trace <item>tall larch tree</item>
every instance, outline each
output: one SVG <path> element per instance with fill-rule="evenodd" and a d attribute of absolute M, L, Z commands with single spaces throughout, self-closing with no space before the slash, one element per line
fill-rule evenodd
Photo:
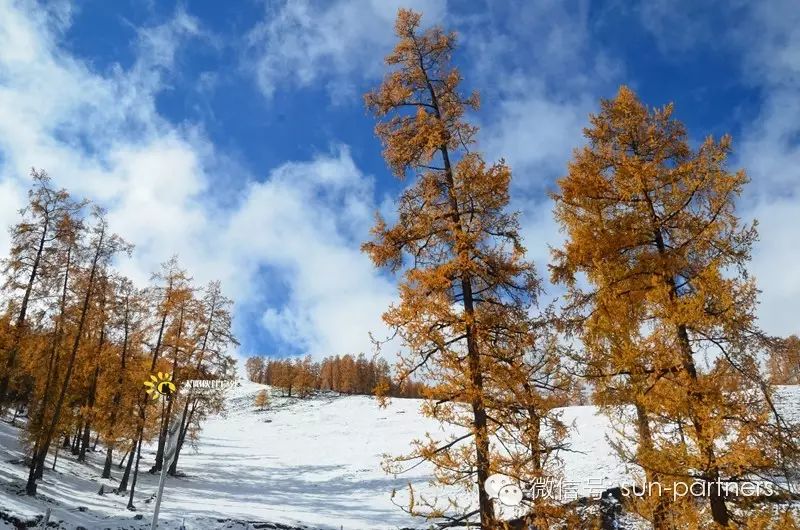
<path fill-rule="evenodd" d="M 40 345 L 29 350 L 27 370 L 34 382 L 28 401 L 29 417 L 26 435 L 33 455 L 37 455 L 45 442 L 46 427 L 53 414 L 53 398 L 64 373 L 64 368 L 61 360 L 69 338 L 70 316 L 75 304 L 75 280 L 80 266 L 79 249 L 84 230 L 83 218 L 78 210 L 61 218 L 49 262 L 45 292 L 55 292 L 45 312 L 45 320 L 50 322 L 50 330 L 43 326 L 45 331 L 39 341 Z M 41 478 L 44 466 L 40 466 L 35 471 L 37 479 Z"/>
<path fill-rule="evenodd" d="M 503 328 L 529 331 L 527 323 L 518 323 L 539 288 L 532 264 L 526 260 L 518 231 L 517 215 L 507 211 L 511 173 L 503 162 L 488 165 L 474 148 L 477 128 L 466 121 L 465 111 L 478 109 L 478 94 L 465 96 L 460 92 L 461 76 L 452 64 L 455 36 L 436 27 L 423 31 L 420 14 L 400 9 L 395 26 L 398 42 L 386 61 L 392 69 L 378 88 L 365 96 L 367 107 L 380 119 L 375 131 L 384 144 L 384 158 L 396 177 L 411 180 L 397 203 L 398 219 L 391 227 L 379 215 L 370 241 L 362 246 L 377 266 L 401 272 L 400 301 L 384 314 L 384 320 L 402 340 L 405 348 L 398 365 L 401 380 L 415 374 L 433 386 L 424 413 L 436 419 L 462 427 L 464 433 L 449 440 L 420 440 L 407 458 L 420 458 L 433 463 L 439 483 L 460 486 L 477 493 L 468 507 L 451 498 L 442 505 L 416 498 L 411 501 L 412 514 L 444 519 L 443 524 L 462 524 L 477 519 L 484 528 L 497 528 L 494 506 L 485 489 L 486 480 L 505 460 L 493 457 L 492 435 L 503 427 L 489 408 L 498 404 L 499 354 L 509 351 L 496 342 Z M 519 348 L 511 364 L 521 360 Z"/>
<path fill-rule="evenodd" d="M 709 523 L 718 527 L 743 524 L 747 516 L 735 516 L 729 505 L 742 497 L 726 497 L 726 490 L 741 480 L 778 474 L 797 453 L 792 430 L 773 405 L 772 388 L 765 384 L 758 357 L 770 340 L 755 326 L 756 286 L 746 269 L 756 235 L 755 226 L 742 224 L 736 212 L 736 201 L 748 179 L 743 171 L 730 172 L 725 165 L 732 146 L 730 138 L 706 139 L 695 148 L 690 147 L 684 126 L 672 117 L 672 105 L 651 110 L 641 103 L 630 89 L 622 87 L 614 99 L 604 100 L 585 132 L 587 146 L 577 149 L 555 196 L 555 216 L 567 235 L 566 245 L 554 252 L 553 279 L 568 286 L 568 305 L 580 318 L 585 360 L 607 408 L 623 416 L 632 404 L 639 411 L 639 423 L 638 447 L 624 453 L 640 466 L 666 483 L 698 480 L 705 486 L 705 504 L 684 503 L 664 517 L 662 527 L 700 527 Z M 649 447 L 642 445 L 644 431 L 651 432 Z"/>

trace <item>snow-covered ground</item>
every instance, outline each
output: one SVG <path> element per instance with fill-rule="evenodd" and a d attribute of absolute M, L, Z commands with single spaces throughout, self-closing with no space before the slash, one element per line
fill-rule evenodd
<path fill-rule="evenodd" d="M 409 481 L 424 489 L 429 470 L 421 466 L 400 477 L 386 476 L 380 465 L 384 454 L 398 455 L 406 452 L 412 439 L 443 432 L 436 422 L 420 416 L 418 400 L 395 399 L 382 409 L 373 398 L 361 396 L 329 396 L 303 400 L 274 397 L 269 410 L 257 411 L 253 404 L 255 394 L 264 386 L 244 382 L 242 386 L 229 391 L 227 414 L 209 419 L 204 427 L 197 451 L 185 450 L 179 466 L 185 477 L 168 479 L 162 506 L 161 528 L 231 528 L 267 528 L 255 524 L 266 522 L 313 529 L 393 529 L 425 526 L 424 522 L 406 515 L 390 501 L 393 488 L 403 489 Z M 0 422 L 0 511 L 23 520 L 33 520 L 49 506 L 54 510 L 50 521 L 66 521 L 62 528 L 148 528 L 157 476 L 141 473 L 136 498 L 137 513 L 126 510 L 127 498 L 113 494 L 97 495 L 102 483 L 108 491 L 117 485 L 121 470 L 114 468 L 115 480 L 99 480 L 104 453 L 91 454 L 86 464 L 76 463 L 71 455 L 60 455 L 56 472 L 48 470 L 39 488 L 40 495 L 33 499 L 22 494 L 27 473 L 18 441 L 19 430 Z M 592 407 L 571 407 L 564 410 L 564 419 L 576 427 L 570 438 L 571 452 L 563 454 L 565 479 L 585 493 L 618 484 L 628 476 L 624 466 L 615 458 L 606 438 L 610 431 L 607 420 Z M 142 465 L 146 470 L 153 460 L 151 451 L 143 456 Z"/>

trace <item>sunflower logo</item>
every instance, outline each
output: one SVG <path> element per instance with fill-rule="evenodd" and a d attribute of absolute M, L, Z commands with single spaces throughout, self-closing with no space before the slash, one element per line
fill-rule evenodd
<path fill-rule="evenodd" d="M 144 381 L 144 386 L 147 387 L 146 393 L 152 396 L 152 400 L 157 400 L 161 395 L 170 398 L 176 391 L 176 387 L 172 380 L 171 374 L 165 374 L 159 371 L 157 375 L 158 376 L 150 375 L 150 380 Z"/>

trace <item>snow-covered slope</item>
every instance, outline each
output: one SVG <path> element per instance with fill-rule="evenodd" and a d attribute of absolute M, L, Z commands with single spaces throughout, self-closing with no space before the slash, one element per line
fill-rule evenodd
<path fill-rule="evenodd" d="M 274 397 L 269 410 L 259 411 L 253 406 L 254 396 L 263 386 L 244 382 L 241 387 L 229 391 L 227 415 L 213 418 L 205 424 L 196 453 L 189 448 L 181 457 L 180 468 L 186 477 L 168 479 L 162 509 L 162 528 L 215 528 L 247 528 L 247 522 L 265 522 L 317 529 L 392 529 L 424 526 L 424 522 L 408 517 L 390 501 L 393 488 L 403 489 L 410 481 L 424 489 L 429 470 L 421 466 L 400 477 L 387 476 L 381 469 L 382 454 L 404 454 L 413 438 L 442 432 L 437 423 L 420 416 L 418 400 L 394 399 L 387 408 L 379 408 L 375 399 L 362 396 L 326 396 L 303 400 Z M 17 438 L 20 430 L 0 422 L 0 512 L 28 521 L 42 515 L 48 505 L 54 509 L 51 521 L 65 521 L 63 528 L 148 528 L 158 477 L 143 473 L 137 488 L 137 512 L 126 511 L 127 497 L 96 494 L 103 483 L 107 491 L 116 487 L 120 470 L 114 468 L 116 480 L 100 481 L 103 454 L 91 455 L 87 464 L 78 464 L 69 456 L 60 456 L 56 472 L 48 471 L 35 500 L 21 493 L 27 473 Z M 609 433 L 608 421 L 592 407 L 571 407 L 564 410 L 564 419 L 576 427 L 570 439 L 571 451 L 564 454 L 565 479 L 586 494 L 618 483 L 626 477 L 625 468 L 614 456 L 606 438 Z M 145 470 L 153 460 L 150 451 L 142 458 Z M 254 524 L 252 528 L 271 528 Z"/>

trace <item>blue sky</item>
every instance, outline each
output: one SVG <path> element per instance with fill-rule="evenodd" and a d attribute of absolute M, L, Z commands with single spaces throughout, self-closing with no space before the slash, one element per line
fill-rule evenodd
<path fill-rule="evenodd" d="M 176 252 L 200 283 L 217 277 L 237 303 L 236 325 L 243 353 L 323 355 L 371 350 L 368 332 L 384 333 L 379 314 L 394 299 L 394 279 L 374 269 L 359 251 L 377 209 L 388 212 L 401 186 L 386 170 L 361 96 L 384 74 L 382 58 L 393 44 L 392 21 L 398 5 L 423 10 L 425 22 L 442 24 L 459 32 L 461 45 L 456 57 L 467 87 L 482 92 L 482 107 L 472 118 L 481 126 L 480 143 L 489 158 L 505 157 L 514 170 L 514 207 L 522 211 L 527 248 L 544 272 L 549 248 L 561 241 L 547 195 L 581 138 L 580 132 L 601 97 L 612 96 L 620 84 L 630 84 L 649 105 L 675 102 L 677 116 L 686 122 L 693 140 L 729 132 L 734 136 L 734 166 L 746 168 L 753 180 L 739 208 L 745 218 L 759 218 L 762 235 L 751 267 L 763 291 L 760 318 L 767 331 L 778 334 L 797 332 L 796 315 L 800 276 L 792 270 L 800 257 L 800 235 L 791 227 L 800 217 L 800 15 L 794 0 L 754 2 L 629 1 L 422 1 L 344 0 L 308 1 L 88 1 L 78 2 L 0 2 L 0 223 L 8 225 L 23 200 L 30 166 L 48 169 L 57 183 L 108 206 L 113 227 L 138 246 L 134 257 L 118 266 L 143 284 L 157 264 Z M 5 254 L 8 242 L 2 234 L 0 247 Z"/>

